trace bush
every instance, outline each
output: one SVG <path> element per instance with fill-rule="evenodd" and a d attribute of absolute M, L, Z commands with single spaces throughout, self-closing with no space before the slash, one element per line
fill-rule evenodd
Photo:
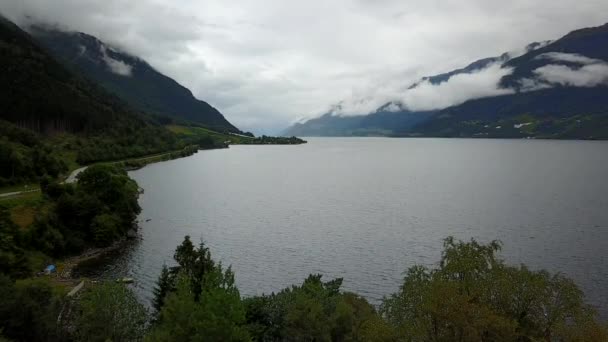
<path fill-rule="evenodd" d="M 230 268 L 224 270 L 221 264 L 214 264 L 209 251 L 202 242 L 199 247 L 195 248 L 187 236 L 183 243 L 177 247 L 174 258 L 179 263 L 169 271 L 165 268 L 159 280 L 155 295 L 154 306 L 161 309 L 157 316 L 156 326 L 149 338 L 152 341 L 196 341 L 200 340 L 221 341 L 249 341 L 249 335 L 244 327 L 245 319 L 245 310 L 238 290 L 234 282 L 234 275 Z"/>
<path fill-rule="evenodd" d="M 544 271 L 532 271 L 524 267 L 513 267 L 505 265 L 496 255 L 501 246 L 497 241 L 484 245 L 472 240 L 467 243 L 448 238 L 445 242 L 441 261 L 438 269 L 415 266 L 409 269 L 399 292 L 384 300 L 381 312 L 390 324 L 395 327 L 401 340 L 441 341 L 470 340 L 480 341 L 485 340 L 568 340 L 571 335 L 607 337 L 606 331 L 597 324 L 594 310 L 584 303 L 582 293 L 572 281 L 560 275 L 551 275 Z"/>
<path fill-rule="evenodd" d="M 49 341 L 58 340 L 61 334 L 56 325 L 57 318 L 62 307 L 62 294 L 57 292 L 46 279 L 33 279 L 21 280 L 14 283 L 7 277 L 0 275 L 0 309 L 0 327 L 6 337 L 20 341 Z"/>
<path fill-rule="evenodd" d="M 100 247 L 105 247 L 111 245 L 117 238 L 121 236 L 121 228 L 120 230 L 121 221 L 116 215 L 104 213 L 96 216 L 93 220 L 91 225 L 91 229 L 93 234 L 93 240 L 96 245 Z"/>
<path fill-rule="evenodd" d="M 127 287 L 119 283 L 107 282 L 96 286 L 84 294 L 79 303 L 80 314 L 76 321 L 76 334 L 79 340 L 84 341 L 137 341 L 142 340 L 146 331 L 147 317 L 147 311 L 137 300 L 135 296 Z"/>

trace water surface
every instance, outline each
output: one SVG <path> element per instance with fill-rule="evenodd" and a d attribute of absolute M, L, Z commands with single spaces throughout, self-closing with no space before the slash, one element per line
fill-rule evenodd
<path fill-rule="evenodd" d="M 584 289 L 589 302 L 598 307 L 605 318 L 608 306 L 608 261 L 606 255 L 608 237 L 608 143 L 575 141 L 439 139 L 313 138 L 304 146 L 233 146 L 224 150 L 202 151 L 191 157 L 151 165 L 129 174 L 146 190 L 139 200 L 144 212 L 140 215 L 142 240 L 99 271 L 106 277 L 128 276 L 135 278 L 137 293 L 147 301 L 163 263 L 171 264 L 174 249 L 187 234 L 196 242 L 202 238 L 210 246 L 213 256 L 234 269 L 242 295 L 268 293 L 301 282 L 309 273 L 322 273 L 328 278 L 344 277 L 344 289 L 355 291 L 377 304 L 383 296 L 397 290 L 407 267 L 416 264 L 434 265 L 440 258 L 442 239 L 450 235 L 463 239 L 476 238 L 483 241 L 499 239 L 505 244 L 502 255 L 510 264 L 525 263 L 534 268 L 544 268 L 569 275 Z"/>

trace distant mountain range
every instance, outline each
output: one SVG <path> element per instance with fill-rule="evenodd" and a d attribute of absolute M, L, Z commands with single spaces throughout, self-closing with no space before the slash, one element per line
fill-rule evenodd
<path fill-rule="evenodd" d="M 340 115 L 340 105 L 318 118 L 295 124 L 284 132 L 285 135 L 312 136 L 410 136 L 540 138 L 608 139 L 608 24 L 602 26 L 574 31 L 556 41 L 530 44 L 523 55 L 514 58 L 508 54 L 476 61 L 461 69 L 425 78 L 405 88 L 404 92 L 415 90 L 423 86 L 427 87 L 445 85 L 459 75 L 475 75 L 497 66 L 507 74 L 497 81 L 495 94 L 474 97 L 462 103 L 445 108 L 429 110 L 408 110 L 408 103 L 396 101 L 385 104 L 372 113 L 352 116 Z"/>
<path fill-rule="evenodd" d="M 207 103 L 194 97 L 190 90 L 181 85 L 174 80 L 162 74 L 140 58 L 121 51 L 88 34 L 76 32 L 67 32 L 46 26 L 35 25 L 27 28 L 31 35 L 56 58 L 69 68 L 83 75 L 101 85 L 108 91 L 119 97 L 135 109 L 157 116 L 195 123 L 220 132 L 242 133 L 241 131 L 229 122 L 218 110 Z"/>

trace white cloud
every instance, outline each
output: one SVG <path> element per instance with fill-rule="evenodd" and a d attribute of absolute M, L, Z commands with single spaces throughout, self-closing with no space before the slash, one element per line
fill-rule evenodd
<path fill-rule="evenodd" d="M 506 68 L 502 68 L 499 63 L 495 63 L 484 69 L 471 73 L 458 74 L 451 77 L 449 80 L 436 85 L 431 84 L 428 80 L 421 83 L 416 87 L 406 91 L 401 101 L 408 109 L 418 111 L 440 109 L 464 103 L 468 100 L 492 96 L 503 95 L 514 93 L 514 89 L 500 88 L 499 83 L 501 78 L 512 73 L 512 69 Z"/>
<path fill-rule="evenodd" d="M 587 57 L 579 54 L 573 53 L 552 52 L 548 52 L 537 56 L 535 59 L 540 59 L 538 60 L 547 59 L 557 62 L 567 62 L 585 65 L 590 64 L 599 63 L 603 63 L 604 61 Z"/>
<path fill-rule="evenodd" d="M 498 87 L 501 78 L 512 73 L 512 68 L 501 68 L 501 63 L 493 63 L 483 69 L 470 73 L 465 73 L 454 75 L 447 80 L 438 84 L 433 84 L 427 80 L 417 83 L 415 87 L 405 87 L 401 84 L 388 84 L 373 91 L 368 91 L 368 96 L 360 98 L 356 97 L 341 102 L 339 108 L 332 113 L 339 115 L 360 115 L 372 112 L 385 104 L 390 103 L 385 109 L 389 111 L 399 111 L 405 108 L 412 111 L 424 111 L 441 109 L 463 103 L 469 100 L 491 96 L 504 95 L 514 93 L 513 89 Z"/>
<path fill-rule="evenodd" d="M 586 65 L 576 69 L 563 65 L 556 65 L 552 64 L 541 67 L 534 70 L 535 75 L 541 80 L 550 84 L 557 84 L 565 86 L 584 87 L 594 87 L 603 84 L 608 84 L 608 63 L 597 63 Z"/>
<path fill-rule="evenodd" d="M 111 72 L 119 75 L 124 76 L 130 77 L 132 74 L 132 66 L 122 61 L 114 59 L 107 54 L 107 49 L 104 45 L 100 45 L 100 51 L 102 54 L 102 58 L 108 67 Z"/>

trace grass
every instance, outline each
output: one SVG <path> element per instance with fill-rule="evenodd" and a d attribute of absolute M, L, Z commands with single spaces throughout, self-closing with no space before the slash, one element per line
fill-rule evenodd
<path fill-rule="evenodd" d="M 39 190 L 34 192 L 28 192 L 19 194 L 14 196 L 4 197 L 0 197 L 0 205 L 10 209 L 20 206 L 35 206 L 39 205 L 42 201 L 42 196 Z"/>
<path fill-rule="evenodd" d="M 27 190 L 32 190 L 37 189 L 39 188 L 39 184 L 35 183 L 29 183 L 27 184 L 21 184 L 2 187 L 0 187 L 0 194 L 5 193 L 15 192 Z"/>
<path fill-rule="evenodd" d="M 27 229 L 34 221 L 35 216 L 38 209 L 35 207 L 24 205 L 20 205 L 11 209 L 10 212 L 11 220 L 16 224 L 22 229 Z"/>
<path fill-rule="evenodd" d="M 222 143 L 227 141 L 231 144 L 243 144 L 254 139 L 253 138 L 241 136 L 222 133 L 218 132 L 208 129 L 200 127 L 187 126 L 177 125 L 169 125 L 165 128 L 178 135 L 181 135 L 187 137 L 208 137 L 216 141 L 222 142 Z"/>
<path fill-rule="evenodd" d="M 30 192 L 8 197 L 0 198 L 0 206 L 8 209 L 12 221 L 21 229 L 26 229 L 33 223 L 37 213 L 44 209 L 44 201 L 40 192 Z"/>

